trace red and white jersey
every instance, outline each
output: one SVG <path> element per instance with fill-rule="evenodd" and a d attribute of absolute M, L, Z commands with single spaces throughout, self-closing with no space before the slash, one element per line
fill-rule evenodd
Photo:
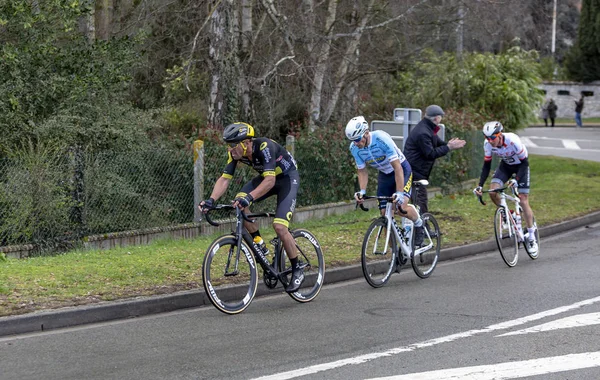
<path fill-rule="evenodd" d="M 524 159 L 528 157 L 528 153 L 526 148 L 521 141 L 521 139 L 515 133 L 503 133 L 504 143 L 498 147 L 494 147 L 486 140 L 484 143 L 484 161 L 492 161 L 492 155 L 496 155 L 507 164 L 512 165 L 519 165 Z"/>

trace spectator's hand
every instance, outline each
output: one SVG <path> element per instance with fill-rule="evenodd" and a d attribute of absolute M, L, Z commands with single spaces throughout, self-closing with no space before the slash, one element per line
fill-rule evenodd
<path fill-rule="evenodd" d="M 398 191 L 392 195 L 393 201 L 395 204 L 396 202 L 398 206 L 401 206 L 404 202 L 404 192 L 400 191 Z"/>
<path fill-rule="evenodd" d="M 466 141 L 461 139 L 456 138 L 452 138 L 447 144 L 450 149 L 450 150 L 454 150 L 458 149 L 463 148 L 466 143 Z"/>
<path fill-rule="evenodd" d="M 202 213 L 206 213 L 212 209 L 214 208 L 214 204 L 215 200 L 212 198 L 207 199 L 209 200 L 201 201 L 198 207 Z"/>
<path fill-rule="evenodd" d="M 247 207 L 251 204 L 254 199 L 252 195 L 248 193 L 244 196 L 237 197 L 234 201 L 233 206 L 236 207 L 242 208 L 242 209 Z"/>
<path fill-rule="evenodd" d="M 476 187 L 473 191 L 474 194 L 478 196 L 482 196 L 482 188 L 483 187 L 480 186 Z"/>
<path fill-rule="evenodd" d="M 366 193 L 366 190 L 360 190 L 360 191 L 355 193 L 354 196 L 354 197 L 357 202 L 357 203 L 362 204 L 364 201 L 363 197 Z"/>

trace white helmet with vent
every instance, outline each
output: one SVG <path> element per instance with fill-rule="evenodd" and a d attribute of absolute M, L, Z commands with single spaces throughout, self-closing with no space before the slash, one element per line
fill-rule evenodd
<path fill-rule="evenodd" d="M 501 123 L 497 121 L 491 121 L 486 123 L 483 127 L 483 133 L 486 137 L 490 137 L 499 133 L 503 130 L 503 127 Z"/>
<path fill-rule="evenodd" d="M 362 138 L 368 129 L 368 123 L 363 116 L 358 116 L 351 119 L 347 124 L 345 129 L 345 133 L 347 138 L 352 141 L 356 141 Z"/>

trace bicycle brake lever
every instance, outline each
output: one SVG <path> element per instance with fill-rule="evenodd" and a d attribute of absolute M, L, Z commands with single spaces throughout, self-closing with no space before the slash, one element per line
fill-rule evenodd
<path fill-rule="evenodd" d="M 486 204 L 485 200 L 484 202 L 482 196 L 478 196 L 480 195 L 477 196 L 481 204 L 485 206 Z"/>

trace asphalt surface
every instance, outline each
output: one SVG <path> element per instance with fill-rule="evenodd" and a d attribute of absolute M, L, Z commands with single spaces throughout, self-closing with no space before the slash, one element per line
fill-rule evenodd
<path fill-rule="evenodd" d="M 206 305 L 210 305 L 210 301 L 203 290 L 186 291 L 167 295 L 144 297 L 112 302 L 103 302 L 98 304 L 43 311 L 14 316 L 0 317 L 0 336 L 5 336 L 37 332 L 121 319 L 133 318 L 147 315 L 167 312 Z M 441 250 L 440 260 L 449 260 L 495 250 L 496 244 L 494 239 Z M 600 222 L 600 212 L 595 212 L 587 215 L 540 228 L 540 234 L 542 238 L 591 224 Z M 325 284 L 329 284 L 363 277 L 360 265 L 351 266 L 326 270 Z M 266 288 L 261 282 L 257 290 L 256 297 L 273 294 L 281 293 L 281 287 L 273 290 Z"/>

